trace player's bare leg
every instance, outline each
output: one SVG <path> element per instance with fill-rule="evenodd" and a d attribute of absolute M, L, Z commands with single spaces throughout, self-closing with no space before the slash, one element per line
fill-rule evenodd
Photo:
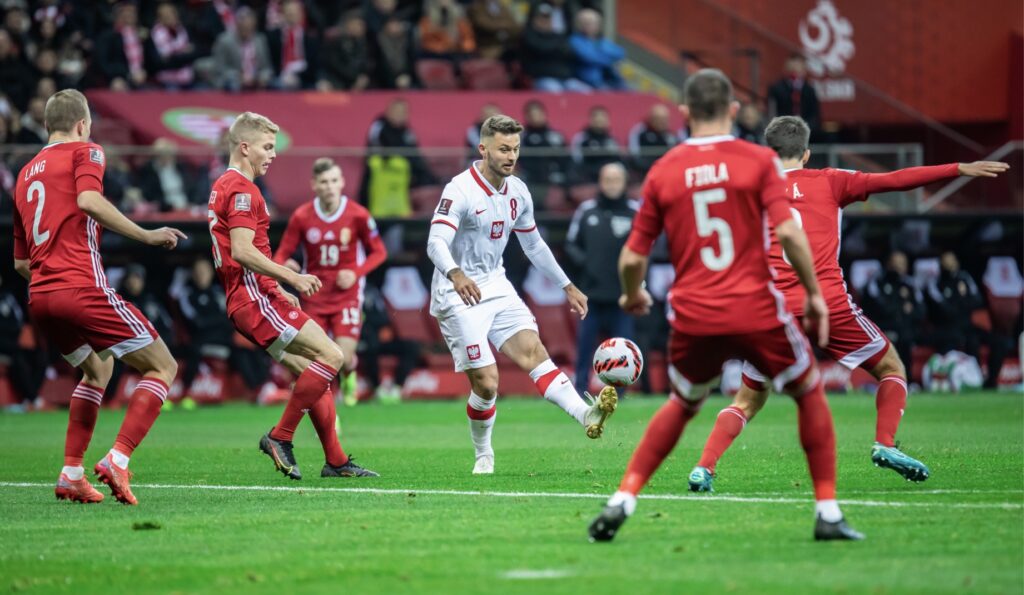
<path fill-rule="evenodd" d="M 355 372 L 357 361 L 356 353 L 357 345 L 357 339 L 350 337 L 336 337 L 335 342 L 344 354 L 344 359 L 340 374 L 340 387 L 342 395 L 342 401 L 347 406 L 354 406 L 358 403 L 357 386 L 357 378 Z"/>
<path fill-rule="evenodd" d="M 160 413 L 169 388 L 177 373 L 177 363 L 162 339 L 158 338 L 146 347 L 121 356 L 121 360 L 127 365 L 140 373 L 142 378 L 133 390 L 125 417 L 112 449 L 94 468 L 99 479 L 110 487 L 113 496 L 121 503 L 134 505 L 138 503 L 130 488 L 131 472 L 127 469 L 130 457 L 145 437 Z"/>
<path fill-rule="evenodd" d="M 553 402 L 578 421 L 585 428 L 587 436 L 591 438 L 598 438 L 602 435 L 604 425 L 617 407 L 618 394 L 614 387 L 607 386 L 589 403 L 576 392 L 575 388 L 568 378 L 551 360 L 536 331 L 524 329 L 512 336 L 500 346 L 500 351 L 509 357 L 523 370 L 529 372 L 538 390 L 546 400 Z"/>
<path fill-rule="evenodd" d="M 496 402 L 499 378 L 497 364 L 492 364 L 479 368 L 471 368 L 465 371 L 472 387 L 467 403 L 467 414 L 471 436 L 475 451 L 475 459 L 473 474 L 492 474 L 494 470 L 494 453 L 491 441 L 496 415 Z"/>
<path fill-rule="evenodd" d="M 836 499 L 836 447 L 833 421 L 824 392 L 823 383 L 815 365 L 804 376 L 786 387 L 786 392 L 795 399 L 798 409 L 798 423 L 800 440 L 807 459 L 816 501 L 816 521 L 814 536 L 816 540 L 860 540 L 865 536 L 847 525 Z"/>
<path fill-rule="evenodd" d="M 763 407 L 769 395 L 768 386 L 749 380 L 745 375 L 743 381 L 731 405 L 720 411 L 697 466 L 691 471 L 688 480 L 690 490 L 696 492 L 712 492 L 716 466 L 721 457 L 749 422 Z"/>
<path fill-rule="evenodd" d="M 590 541 L 612 541 L 622 524 L 634 513 L 637 503 L 637 496 L 678 442 L 687 424 L 699 411 L 710 390 L 710 384 L 690 387 L 689 397 L 684 397 L 681 387 L 674 387 L 667 401 L 653 416 L 641 440 L 634 451 L 618 489 L 609 500 L 599 516 L 594 519 L 589 527 Z"/>
<path fill-rule="evenodd" d="M 894 347 L 890 344 L 885 355 L 869 372 L 879 381 L 876 394 L 876 408 L 877 412 L 875 441 L 871 453 L 872 462 L 877 466 L 892 469 L 909 481 L 922 482 L 928 479 L 930 471 L 924 463 L 903 453 L 898 447 L 895 437 L 900 422 L 905 410 L 907 398 L 907 378 L 905 368 Z"/>
<path fill-rule="evenodd" d="M 56 498 L 85 503 L 98 503 L 104 499 L 103 495 L 92 487 L 85 475 L 82 460 L 91 440 L 104 393 L 111 378 L 113 367 L 113 359 L 104 360 L 95 353 L 91 352 L 79 366 L 83 373 L 83 377 L 72 394 L 69 409 L 69 419 L 65 443 L 64 466 L 59 476 L 55 491 Z"/>

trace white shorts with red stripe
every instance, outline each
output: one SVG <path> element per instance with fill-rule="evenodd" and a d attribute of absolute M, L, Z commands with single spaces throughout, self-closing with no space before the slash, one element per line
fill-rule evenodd
<path fill-rule="evenodd" d="M 238 332 L 265 350 L 277 361 L 283 359 L 287 347 L 294 339 L 304 324 L 311 318 L 299 308 L 291 305 L 277 290 L 262 291 L 251 273 L 246 273 L 244 279 L 246 289 L 251 301 L 228 314 Z"/>
<path fill-rule="evenodd" d="M 535 317 L 519 296 L 515 293 L 485 300 L 473 306 L 461 304 L 438 318 L 441 333 L 453 357 L 455 371 L 459 372 L 471 369 L 484 367 L 495 364 L 496 360 L 488 342 L 498 349 L 510 338 L 522 330 L 538 330 Z"/>

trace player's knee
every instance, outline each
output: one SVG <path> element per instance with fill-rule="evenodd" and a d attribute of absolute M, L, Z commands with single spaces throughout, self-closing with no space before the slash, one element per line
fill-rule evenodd
<path fill-rule="evenodd" d="M 891 348 L 889 350 L 879 363 L 872 369 L 873 375 L 878 379 L 888 376 L 897 376 L 906 380 L 906 369 L 895 349 Z"/>
<path fill-rule="evenodd" d="M 335 370 L 341 370 L 345 364 L 346 360 L 346 356 L 338 346 L 330 342 L 329 346 L 325 347 L 318 356 L 317 358 L 320 362 L 329 366 Z"/>
<path fill-rule="evenodd" d="M 482 398 L 489 400 L 496 397 L 498 389 L 498 377 L 497 373 L 475 374 L 471 379 L 471 383 L 473 392 Z"/>
<path fill-rule="evenodd" d="M 767 391 L 760 392 L 751 390 L 748 392 L 741 391 L 735 398 L 732 406 L 742 411 L 748 421 L 752 419 L 763 407 L 767 396 Z"/>

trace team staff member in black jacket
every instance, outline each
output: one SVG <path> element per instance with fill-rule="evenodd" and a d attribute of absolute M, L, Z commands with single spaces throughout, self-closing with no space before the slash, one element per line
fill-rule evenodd
<path fill-rule="evenodd" d="M 634 335 L 633 319 L 619 308 L 618 301 L 621 291 L 618 275 L 609 272 L 609 263 L 616 262 L 630 232 L 638 204 L 626 198 L 627 170 L 620 162 L 605 164 L 599 171 L 599 193 L 596 198 L 582 203 L 574 214 L 567 237 L 566 249 L 570 257 L 580 268 L 580 288 L 589 298 L 590 313 L 580 323 L 578 329 L 577 358 L 575 383 L 578 393 L 587 390 L 591 368 L 591 355 L 596 346 L 599 333 L 630 338 Z"/>
<path fill-rule="evenodd" d="M 908 258 L 903 252 L 895 251 L 890 255 L 885 272 L 870 281 L 867 287 L 867 297 L 865 305 L 871 317 L 887 336 L 896 348 L 901 359 L 909 370 L 912 363 L 912 350 L 917 338 L 917 333 L 926 317 L 923 296 L 915 286 L 912 278 L 908 276 Z"/>

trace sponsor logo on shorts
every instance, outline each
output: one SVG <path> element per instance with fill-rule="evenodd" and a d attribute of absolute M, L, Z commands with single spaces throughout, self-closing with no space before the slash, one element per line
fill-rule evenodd
<path fill-rule="evenodd" d="M 319 243 L 322 238 L 322 231 L 318 228 L 314 227 L 307 230 L 306 237 L 307 242 L 312 243 Z"/>
<path fill-rule="evenodd" d="M 451 207 L 454 202 L 450 199 L 442 198 L 436 210 L 437 214 L 444 215 L 449 215 Z"/>
<path fill-rule="evenodd" d="M 499 239 L 503 237 L 504 231 L 504 221 L 496 221 L 492 223 L 490 235 L 491 239 Z"/>
<path fill-rule="evenodd" d="M 251 211 L 251 194 L 247 193 L 240 193 L 235 195 L 234 204 L 234 209 L 238 211 Z"/>
<path fill-rule="evenodd" d="M 479 344 L 476 344 L 467 346 L 467 354 L 470 361 L 475 361 L 480 359 L 481 355 L 481 350 Z"/>

